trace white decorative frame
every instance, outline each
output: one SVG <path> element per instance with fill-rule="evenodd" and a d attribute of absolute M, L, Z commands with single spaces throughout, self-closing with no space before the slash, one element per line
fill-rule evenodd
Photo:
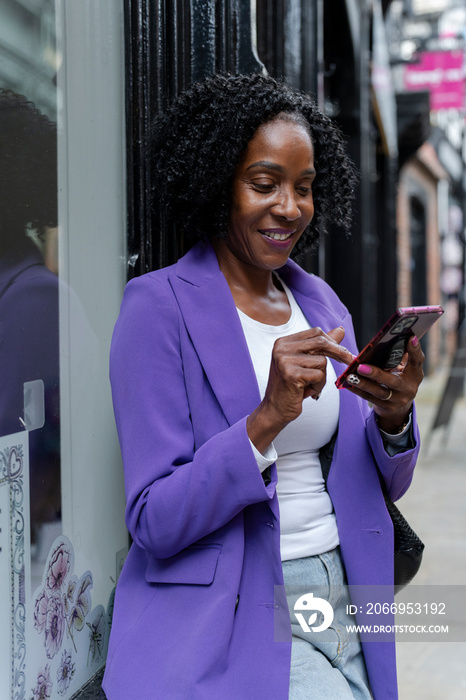
<path fill-rule="evenodd" d="M 41 584 L 31 595 L 31 555 L 30 534 L 28 432 L 0 438 L 0 646 L 2 650 L 0 661 L 0 697 L 10 700 L 67 700 L 103 665 L 107 648 L 113 600 L 112 594 L 106 611 L 102 605 L 92 608 L 91 592 L 93 584 L 92 572 L 88 571 L 79 576 L 74 573 L 75 556 L 72 542 L 63 535 L 56 538 L 51 547 L 43 571 Z"/>
<path fill-rule="evenodd" d="M 3 685 L 8 678 L 8 697 L 12 700 L 24 700 L 26 690 L 26 617 L 28 581 L 29 573 L 28 566 L 30 550 L 29 541 L 29 509 L 29 483 L 28 432 L 23 432 L 0 439 L 0 502 L 1 544 L 0 555 L 1 567 L 0 596 L 0 616 L 3 641 L 9 636 L 8 651 L 5 655 L 1 665 L 9 666 L 7 673 L 0 673 L 2 697 L 7 697 Z"/>

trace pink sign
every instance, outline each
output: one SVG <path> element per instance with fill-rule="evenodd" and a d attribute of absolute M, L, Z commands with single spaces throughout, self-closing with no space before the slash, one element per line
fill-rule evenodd
<path fill-rule="evenodd" d="M 439 110 L 451 108 L 463 109 L 465 105 L 465 85 L 464 54 L 462 50 L 450 51 L 426 52 L 419 54 L 420 62 L 405 67 L 405 90 L 410 91 L 430 91 L 430 105 L 432 110 Z"/>

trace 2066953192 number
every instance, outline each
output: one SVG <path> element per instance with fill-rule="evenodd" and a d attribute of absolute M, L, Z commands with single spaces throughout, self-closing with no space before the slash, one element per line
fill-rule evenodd
<path fill-rule="evenodd" d="M 417 602 L 413 603 L 395 602 L 389 603 L 367 603 L 365 612 L 369 615 L 372 614 L 376 615 L 387 614 L 412 615 L 446 615 L 446 607 L 445 603 L 434 603 L 436 602 L 424 603 Z M 347 606 L 350 608 L 356 606 Z"/>

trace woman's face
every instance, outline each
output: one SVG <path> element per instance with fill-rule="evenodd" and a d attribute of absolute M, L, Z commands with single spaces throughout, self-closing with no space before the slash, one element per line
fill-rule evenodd
<path fill-rule="evenodd" d="M 237 169 L 233 180 L 231 218 L 227 237 L 217 251 L 221 262 L 228 260 L 233 264 L 241 263 L 251 268 L 271 271 L 279 268 L 285 264 L 293 248 L 310 222 L 314 213 L 312 185 L 315 176 L 313 147 L 310 136 L 304 126 L 289 120 L 276 119 L 261 126 L 254 135 Z"/>

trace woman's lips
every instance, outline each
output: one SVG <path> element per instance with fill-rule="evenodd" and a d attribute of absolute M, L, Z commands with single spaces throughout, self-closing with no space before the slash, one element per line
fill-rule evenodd
<path fill-rule="evenodd" d="M 264 229 L 259 231 L 260 233 L 264 235 L 268 238 L 274 241 L 280 242 L 289 240 L 294 234 L 296 230 L 291 231 L 284 229 Z"/>

